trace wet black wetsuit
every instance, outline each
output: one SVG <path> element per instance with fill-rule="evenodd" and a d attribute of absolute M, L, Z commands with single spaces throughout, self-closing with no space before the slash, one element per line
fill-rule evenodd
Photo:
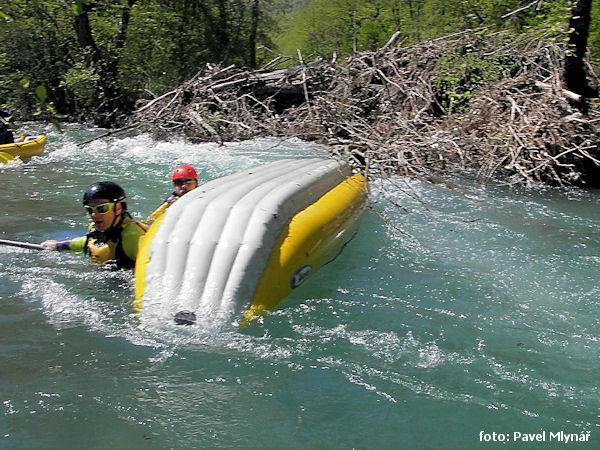
<path fill-rule="evenodd" d="M 6 118 L 6 117 L 10 117 L 10 114 L 3 110 L 0 110 L 0 145 L 14 143 L 14 137 L 10 126 Z"/>

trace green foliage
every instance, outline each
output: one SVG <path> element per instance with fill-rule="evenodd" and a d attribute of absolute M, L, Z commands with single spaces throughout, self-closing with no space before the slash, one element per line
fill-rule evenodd
<path fill-rule="evenodd" d="M 39 100 L 36 96 L 35 90 L 28 87 L 43 85 L 47 87 L 48 101 L 61 100 L 61 94 L 59 86 L 62 76 L 72 62 L 70 50 L 75 44 L 73 34 L 66 32 L 73 27 L 64 13 L 65 6 L 56 2 L 13 0 L 2 6 L 4 13 L 11 18 L 0 27 L 0 39 L 4 56 L 0 58 L 0 98 L 27 117 L 39 108 Z"/>
<path fill-rule="evenodd" d="M 176 55 L 179 37 L 174 31 L 180 26 L 181 16 L 175 10 L 162 6 L 159 2 L 149 1 L 135 6 L 128 34 L 128 45 L 121 51 L 121 64 L 119 70 L 119 75 L 122 85 L 129 90 L 143 89 L 153 92 L 162 92 L 181 80 L 180 70 L 181 62 Z"/>
<path fill-rule="evenodd" d="M 519 33 L 533 29 L 552 31 L 564 31 L 569 17 L 568 0 L 545 0 L 539 12 L 533 7 L 505 18 L 501 17 L 528 3 L 521 0 L 259 0 L 260 13 L 257 29 L 253 29 L 253 0 L 136 0 L 130 12 L 123 46 L 118 39 L 124 14 L 130 6 L 130 0 L 11 0 L 0 3 L 0 101 L 20 110 L 24 116 L 53 105 L 60 114 L 79 114 L 81 110 L 92 111 L 117 99 L 129 99 L 121 107 L 150 92 L 158 95 L 199 72 L 207 63 L 249 65 L 254 63 L 254 49 L 262 45 L 296 58 L 298 48 L 306 60 L 319 56 L 330 58 L 335 52 L 340 59 L 358 51 L 374 49 L 383 45 L 397 29 L 401 35 L 399 41 L 405 45 L 475 27 Z M 455 56 L 444 63 L 448 73 L 438 79 L 440 91 L 448 94 L 446 107 L 455 108 L 464 103 L 479 84 L 495 73 L 496 62 L 479 61 L 473 56 Z M 594 60 L 599 58 L 600 28 L 597 3 L 594 7 L 589 43 Z M 76 17 L 88 19 L 94 45 L 84 45 L 76 32 Z M 256 52 L 257 64 L 270 60 L 274 55 L 264 49 Z M 45 94 L 35 93 L 38 86 L 45 86 Z M 562 40 L 565 34 L 555 33 Z"/>
<path fill-rule="evenodd" d="M 292 56 L 296 55 L 296 49 L 300 49 L 306 55 L 330 57 L 334 53 L 342 56 L 351 54 L 355 50 L 359 51 L 375 47 L 388 39 L 395 29 L 395 24 L 391 11 L 386 5 L 387 1 L 381 0 L 314 0 L 300 7 L 283 20 L 282 32 L 273 37 L 282 53 Z"/>
<path fill-rule="evenodd" d="M 20 86 L 19 81 L 26 78 L 32 86 L 46 86 L 45 105 L 54 104 L 60 113 L 77 114 L 82 110 L 95 111 L 104 104 L 110 110 L 118 99 L 123 99 L 120 105 L 132 104 L 136 97 L 152 92 L 158 95 L 201 70 L 208 63 L 217 63 L 245 65 L 251 64 L 252 48 L 260 44 L 271 45 L 265 27 L 276 28 L 269 13 L 287 6 L 279 0 L 259 0 L 260 13 L 254 41 L 250 42 L 252 27 L 252 0 L 208 0 L 201 2 L 186 0 L 137 0 L 131 9 L 129 0 L 11 0 L 0 5 L 0 39 L 3 44 L 0 50 L 0 100 L 19 108 L 23 115 L 34 114 L 41 102 L 34 90 Z M 90 29 L 92 42 L 83 43 L 77 33 L 76 20 L 85 17 Z M 123 46 L 118 39 L 124 14 L 129 11 L 129 19 Z M 85 22 L 79 20 L 78 26 L 85 26 Z"/>
<path fill-rule="evenodd" d="M 558 30 L 565 32 L 570 12 L 568 0 L 544 0 L 538 9 L 533 5 L 515 14 L 509 14 L 530 3 L 517 0 L 312 0 L 280 19 L 282 31 L 272 35 L 281 53 L 292 56 L 296 55 L 296 49 L 300 49 L 304 54 L 329 56 L 334 52 L 343 57 L 351 55 L 356 50 L 372 50 L 383 45 L 395 31 L 401 32 L 401 41 L 407 45 L 468 29 L 486 29 L 494 31 L 504 30 L 517 33 L 538 29 L 552 32 Z M 597 51 L 599 21 L 597 12 L 593 17 L 590 38 L 590 46 L 595 55 Z M 600 7 L 596 4 L 595 11 Z"/>
<path fill-rule="evenodd" d="M 45 86 L 41 85 L 38 85 L 35 90 L 36 96 L 41 103 L 45 103 L 47 99 L 47 90 Z"/>
<path fill-rule="evenodd" d="M 76 108 L 87 108 L 92 106 L 96 101 L 98 94 L 98 84 L 99 76 L 88 66 L 81 62 L 77 62 L 67 70 L 59 86 L 65 89 L 67 93 L 74 101 Z"/>
<path fill-rule="evenodd" d="M 486 47 L 469 45 L 445 55 L 438 61 L 434 74 L 434 85 L 438 102 L 448 115 L 465 107 L 481 86 L 497 80 L 518 70 L 518 63 L 505 54 L 499 52 L 491 55 L 486 55 Z"/>

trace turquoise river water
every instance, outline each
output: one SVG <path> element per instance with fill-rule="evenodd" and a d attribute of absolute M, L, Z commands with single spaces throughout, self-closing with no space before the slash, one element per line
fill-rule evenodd
<path fill-rule="evenodd" d="M 358 234 L 338 258 L 306 281 L 280 308 L 249 328 L 212 331 L 166 324 L 158 329 L 143 325 L 131 312 L 133 279 L 130 272 L 113 272 L 89 265 L 83 256 L 0 247 L 0 448 L 114 449 L 227 448 L 600 448 L 600 283 L 600 193 L 552 189 L 521 191 L 455 179 L 461 190 L 397 177 L 372 182 L 369 205 Z M 112 178 L 128 192 L 130 209 L 145 217 L 169 191 L 168 175 L 176 163 L 194 163 L 205 181 L 280 158 L 325 155 L 323 148 L 298 141 L 262 140 L 224 145 L 155 142 L 147 136 L 97 140 L 81 148 L 74 145 L 101 132 L 81 126 L 68 126 L 62 134 L 48 127 L 49 141 L 45 154 L 19 165 L 0 168 L 0 238 L 32 242 L 80 235 L 88 221 L 81 206 L 81 192 L 93 181 Z"/>

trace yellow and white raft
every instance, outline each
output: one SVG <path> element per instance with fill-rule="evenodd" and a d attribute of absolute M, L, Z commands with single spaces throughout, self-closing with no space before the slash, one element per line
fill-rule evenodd
<path fill-rule="evenodd" d="M 6 163 L 17 157 L 22 158 L 28 158 L 42 154 L 44 150 L 46 139 L 46 134 L 33 137 L 27 137 L 20 139 L 13 143 L 0 145 L 0 163 Z"/>
<path fill-rule="evenodd" d="M 172 320 L 183 312 L 205 326 L 237 320 L 245 322 L 274 307 L 318 268 L 335 258 L 356 232 L 367 199 L 366 182 L 361 174 L 352 174 L 348 164 L 332 159 L 315 158 L 306 160 L 281 160 L 243 172 L 211 181 L 186 194 L 153 223 L 141 242 L 136 263 L 134 308 L 144 317 Z"/>

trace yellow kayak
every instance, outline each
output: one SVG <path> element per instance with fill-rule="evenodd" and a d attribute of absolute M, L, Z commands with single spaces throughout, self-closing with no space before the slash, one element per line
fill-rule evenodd
<path fill-rule="evenodd" d="M 0 152 L 9 155 L 13 157 L 28 158 L 42 154 L 45 146 L 46 139 L 46 135 L 44 134 L 33 137 L 27 137 L 20 141 L 9 144 L 0 145 Z"/>

